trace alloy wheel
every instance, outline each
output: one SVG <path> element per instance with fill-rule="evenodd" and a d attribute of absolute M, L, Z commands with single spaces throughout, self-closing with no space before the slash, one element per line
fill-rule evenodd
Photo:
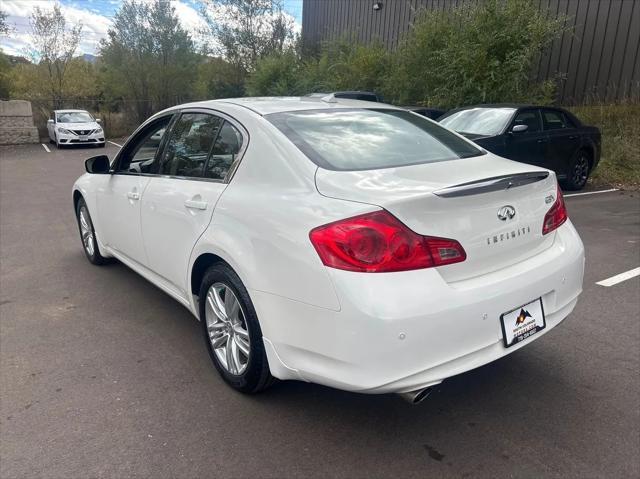
<path fill-rule="evenodd" d="M 95 246 L 93 232 L 86 207 L 82 206 L 80 210 L 79 217 L 80 226 L 82 239 L 84 247 L 86 251 L 89 256 L 94 256 Z"/>
<path fill-rule="evenodd" d="M 234 292 L 226 284 L 218 282 L 211 285 L 206 295 L 205 316 L 208 335 L 211 346 L 221 366 L 229 373 L 235 375 L 241 375 L 246 369 L 249 362 L 250 350 L 250 339 L 244 312 Z"/>
<path fill-rule="evenodd" d="M 573 175 L 573 183 L 577 186 L 582 186 L 586 183 L 588 175 L 589 169 L 589 164 L 588 160 L 584 155 L 580 155 L 577 159 L 574 166 Z"/>

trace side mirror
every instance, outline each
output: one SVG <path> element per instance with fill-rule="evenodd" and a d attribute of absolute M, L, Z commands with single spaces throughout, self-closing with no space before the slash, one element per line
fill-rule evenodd
<path fill-rule="evenodd" d="M 100 155 L 89 158 L 85 162 L 85 168 L 88 173 L 93 174 L 108 174 L 110 171 L 110 165 L 109 158 L 105 155 Z"/>
<path fill-rule="evenodd" d="M 528 125 L 522 124 L 518 124 L 513 127 L 511 131 L 513 133 L 522 133 L 528 130 Z"/>
<path fill-rule="evenodd" d="M 98 118 L 94 120 L 97 122 L 95 123 L 102 124 L 102 120 Z"/>
<path fill-rule="evenodd" d="M 48 119 L 47 122 L 49 124 L 54 124 L 54 120 L 52 119 Z"/>

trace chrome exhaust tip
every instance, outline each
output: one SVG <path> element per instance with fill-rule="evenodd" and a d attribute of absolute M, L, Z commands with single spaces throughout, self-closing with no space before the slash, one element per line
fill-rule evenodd
<path fill-rule="evenodd" d="M 426 388 L 408 392 L 398 393 L 399 396 L 408 402 L 415 405 L 421 402 L 428 397 L 431 393 L 433 389 L 431 386 Z"/>

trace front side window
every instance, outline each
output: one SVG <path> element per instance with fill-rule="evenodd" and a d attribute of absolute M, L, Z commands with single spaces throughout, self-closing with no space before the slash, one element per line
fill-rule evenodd
<path fill-rule="evenodd" d="M 500 134 L 510 121 L 516 110 L 513 108 L 489 108 L 482 107 L 466 109 L 456 112 L 438 121 L 440 124 L 450 129 L 462 134 L 489 136 Z"/>
<path fill-rule="evenodd" d="M 210 157 L 205 169 L 205 177 L 214 179 L 223 180 L 225 179 L 242 146 L 242 137 L 239 131 L 229 122 L 225 121 L 216 140 Z"/>
<path fill-rule="evenodd" d="M 120 155 L 118 171 L 132 173 L 151 173 L 156 154 L 159 148 L 164 134 L 169 124 L 172 117 L 168 116 L 157 120 L 149 125 L 143 130 L 137 134 L 135 138 L 127 145 Z"/>
<path fill-rule="evenodd" d="M 203 113 L 183 113 L 174 125 L 158 170 L 159 174 L 163 175 L 202 178 L 206 162 L 223 121 L 220 117 Z"/>
<path fill-rule="evenodd" d="M 514 120 L 513 125 L 525 125 L 528 127 L 526 131 L 530 133 L 540 132 L 542 128 L 539 115 L 537 110 L 526 110 L 517 114 Z"/>
<path fill-rule="evenodd" d="M 86 112 L 63 112 L 57 114 L 57 123 L 80 123 L 93 122 L 94 120 L 90 114 Z"/>
<path fill-rule="evenodd" d="M 542 116 L 543 114 L 544 130 L 550 130 L 563 129 L 568 127 L 565 117 L 563 113 L 555 110 L 543 110 Z"/>
<path fill-rule="evenodd" d="M 265 117 L 288 137 L 297 147 L 319 166 L 333 170 L 364 170 L 404 166 L 470 157 L 484 154 L 483 150 L 460 138 L 446 129 L 426 119 L 404 110 L 379 109 L 338 109 L 334 110 L 322 109 L 269 114 Z"/>

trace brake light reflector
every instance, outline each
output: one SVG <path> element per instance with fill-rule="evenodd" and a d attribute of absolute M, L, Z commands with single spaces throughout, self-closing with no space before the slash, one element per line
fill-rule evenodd
<path fill-rule="evenodd" d="M 545 216 L 543 226 L 542 234 L 545 235 L 556 229 L 564 223 L 568 219 L 568 215 L 561 190 L 559 186 L 557 186 L 557 196 L 555 202 Z"/>
<path fill-rule="evenodd" d="M 310 233 L 310 239 L 324 264 L 330 267 L 344 270 L 362 272 L 389 272 L 413 270 L 445 265 L 465 261 L 466 254 L 460 243 L 454 240 L 420 235 L 412 231 L 387 211 L 383 210 L 353 217 L 315 228 Z"/>

